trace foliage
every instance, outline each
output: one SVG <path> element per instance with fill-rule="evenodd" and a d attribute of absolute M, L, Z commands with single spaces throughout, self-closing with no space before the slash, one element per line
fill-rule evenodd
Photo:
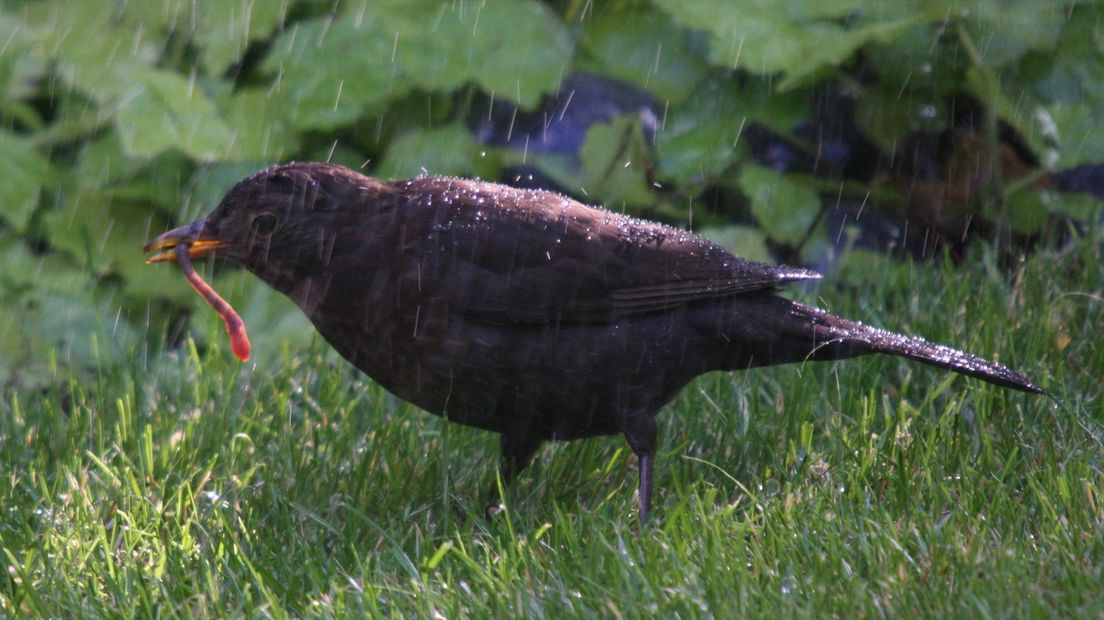
<path fill-rule="evenodd" d="M 750 0 L 620 1 L 603 4 L 506 0 L 489 3 L 266 0 L 81 2 L 12 0 L 0 8 L 0 173 L 6 181 L 0 216 L 0 317 L 0 348 L 13 353 L 0 362 L 0 379 L 10 385 L 38 385 L 52 364 L 42 352 L 57 350 L 57 362 L 90 368 L 107 358 L 93 358 L 87 340 L 93 324 L 112 335 L 97 348 L 110 358 L 175 337 L 193 299 L 139 259 L 137 250 L 150 235 L 207 212 L 233 181 L 270 163 L 295 159 L 329 159 L 385 176 L 440 173 L 501 178 L 505 167 L 526 163 L 586 199 L 716 230 L 718 237 L 747 240 L 749 253 L 767 244 L 801 250 L 820 220 L 818 194 L 864 196 L 901 190 L 892 178 L 824 180 L 808 170 L 780 170 L 754 153 L 745 136 L 751 128 L 765 128 L 801 154 L 824 147 L 795 130 L 815 116 L 814 96 L 825 83 L 843 84 L 854 104 L 855 128 L 888 153 L 914 131 L 942 131 L 952 124 L 947 98 L 965 92 L 1012 125 L 1044 161 L 1040 171 L 1104 158 L 1104 141 L 1097 133 L 1104 49 L 1096 33 L 1103 9 L 1089 3 L 981 0 L 788 2 L 782 8 Z M 533 111 L 577 70 L 625 82 L 654 101 L 652 126 L 631 113 L 581 127 L 586 142 L 573 156 L 481 143 L 473 128 L 493 105 Z M 1034 233 L 1068 203 L 1028 182 L 1007 182 L 998 169 L 967 189 L 983 204 L 978 217 L 1008 222 L 1017 232 Z M 996 114 L 979 131 L 981 153 L 998 151 Z M 693 210 L 694 198 L 713 187 L 732 205 Z M 923 224 L 926 214 L 904 210 Z M 724 231 L 739 222 L 739 235 Z"/>

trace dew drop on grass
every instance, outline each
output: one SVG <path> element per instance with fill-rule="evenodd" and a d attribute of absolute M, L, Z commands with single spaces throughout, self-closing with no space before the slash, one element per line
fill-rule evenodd
<path fill-rule="evenodd" d="M 781 594 L 786 595 L 793 594 L 796 587 L 796 580 L 792 574 L 793 573 L 789 573 L 783 577 L 781 587 Z"/>

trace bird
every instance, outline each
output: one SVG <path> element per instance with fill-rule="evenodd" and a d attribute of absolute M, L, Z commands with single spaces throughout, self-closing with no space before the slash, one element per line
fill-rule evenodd
<path fill-rule="evenodd" d="M 841 359 L 876 353 L 901 356 L 1023 392 L 1044 393 L 1033 381 L 1007 367 L 955 349 L 839 317 L 779 295 L 783 285 L 821 277 L 811 270 L 748 261 L 689 231 L 583 204 L 561 194 L 438 175 L 383 181 L 330 163 L 293 162 L 269 167 L 235 184 L 208 217 L 159 235 L 144 247 L 152 262 L 169 261 L 184 243 L 187 257 L 218 256 L 239 264 L 295 303 L 340 356 L 395 395 L 449 421 L 500 433 L 500 478 L 506 486 L 528 465 L 543 442 L 622 434 L 637 457 L 639 522 L 646 523 L 651 507 L 658 413 L 696 376 L 712 371 L 739 371 L 776 364 Z"/>

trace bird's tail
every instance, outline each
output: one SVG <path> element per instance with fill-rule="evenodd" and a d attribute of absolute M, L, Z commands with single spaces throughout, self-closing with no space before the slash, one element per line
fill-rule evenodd
<path fill-rule="evenodd" d="M 816 342 L 808 359 L 836 359 L 871 353 L 886 353 L 900 356 L 974 377 L 993 384 L 1030 393 L 1046 393 L 1023 375 L 1002 365 L 956 349 L 933 343 L 919 337 L 902 335 L 834 316 L 822 310 L 790 301 L 793 313 L 813 326 L 813 332 Z"/>

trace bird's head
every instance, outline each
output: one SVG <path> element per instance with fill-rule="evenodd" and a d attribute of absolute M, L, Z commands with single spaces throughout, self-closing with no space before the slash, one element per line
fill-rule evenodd
<path fill-rule="evenodd" d="M 237 183 L 207 217 L 169 231 L 150 241 L 142 251 L 158 252 L 147 260 L 151 263 L 175 260 L 175 247 L 186 243 L 192 259 L 213 255 L 225 257 L 241 264 L 275 287 L 299 280 L 327 264 L 335 248 L 342 225 L 364 208 L 376 202 L 372 197 L 379 194 L 380 182 L 336 165 L 312 163 L 295 163 L 271 167 Z"/>

